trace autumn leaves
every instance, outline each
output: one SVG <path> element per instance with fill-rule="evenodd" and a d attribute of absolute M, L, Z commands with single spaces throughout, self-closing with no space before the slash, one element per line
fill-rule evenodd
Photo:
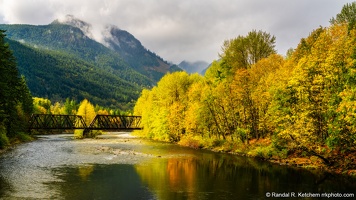
<path fill-rule="evenodd" d="M 274 37 L 264 32 L 251 31 L 247 36 L 240 36 L 224 43 L 220 61 L 214 61 L 204 77 L 195 74 L 189 75 L 183 71 L 169 74 L 162 78 L 158 85 L 150 90 L 144 90 L 135 107 L 135 115 L 142 115 L 142 120 L 144 127 L 144 135 L 154 139 L 169 141 L 179 141 L 185 137 L 220 140 L 246 144 L 253 139 L 267 138 L 272 141 L 271 145 L 279 149 L 287 149 L 300 148 L 307 149 L 322 155 L 326 148 L 350 149 L 356 142 L 356 97 L 355 92 L 356 76 L 355 57 L 356 35 L 355 30 L 350 30 L 347 24 L 342 23 L 314 30 L 308 38 L 303 39 L 295 50 L 290 51 L 287 58 L 275 54 L 274 45 Z"/>

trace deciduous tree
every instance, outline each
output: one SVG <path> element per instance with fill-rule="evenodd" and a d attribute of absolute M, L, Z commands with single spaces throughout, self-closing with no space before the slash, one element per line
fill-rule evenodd
<path fill-rule="evenodd" d="M 246 35 L 248 36 L 238 36 L 237 38 L 225 41 L 222 50 L 224 52 L 220 55 L 226 75 L 233 74 L 236 69 L 246 69 L 250 68 L 253 64 L 257 63 L 260 59 L 265 58 L 272 54 L 276 53 L 275 46 L 275 37 L 270 34 L 266 32 L 253 30 Z"/>
<path fill-rule="evenodd" d="M 80 104 L 79 108 L 78 109 L 77 115 L 78 115 L 82 116 L 87 126 L 89 126 L 93 119 L 95 118 L 96 114 L 94 108 L 94 106 L 86 99 L 84 99 Z M 83 136 L 83 130 L 75 130 L 75 136 L 78 138 L 82 138 Z"/>

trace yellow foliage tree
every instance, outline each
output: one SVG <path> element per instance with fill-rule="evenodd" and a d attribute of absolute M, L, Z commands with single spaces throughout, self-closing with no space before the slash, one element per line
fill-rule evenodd
<path fill-rule="evenodd" d="M 315 29 L 308 38 L 302 39 L 296 50 L 290 50 L 286 59 L 279 55 L 274 54 L 274 37 L 262 32 L 253 32 L 245 37 L 240 36 L 224 43 L 220 61 L 214 61 L 204 77 L 180 72 L 165 75 L 153 90 L 144 90 L 135 107 L 135 115 L 141 115 L 145 134 L 155 139 L 178 141 L 183 134 L 194 137 L 197 133 L 203 138 L 226 140 L 230 139 L 234 142 L 238 140 L 248 143 L 249 139 L 269 138 L 276 149 L 288 149 L 299 148 L 317 155 L 321 155 L 325 146 L 349 149 L 356 143 L 356 119 L 355 114 L 356 106 L 356 30 L 346 24 L 333 23 L 331 27 Z M 264 54 L 252 55 L 249 47 L 257 47 L 261 38 L 256 36 L 264 36 L 268 44 L 268 48 Z"/>
<path fill-rule="evenodd" d="M 87 99 L 84 99 L 80 104 L 77 114 L 78 115 L 82 116 L 87 126 L 89 126 L 91 122 L 94 118 L 96 115 L 94 107 Z M 76 138 L 83 138 L 83 130 L 75 130 L 74 134 Z"/>

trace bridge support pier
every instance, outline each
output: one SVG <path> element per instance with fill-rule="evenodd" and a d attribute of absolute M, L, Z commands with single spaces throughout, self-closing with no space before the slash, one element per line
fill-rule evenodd
<path fill-rule="evenodd" d="M 86 127 L 83 131 L 83 138 L 85 138 L 89 135 L 91 130 L 87 128 Z"/>

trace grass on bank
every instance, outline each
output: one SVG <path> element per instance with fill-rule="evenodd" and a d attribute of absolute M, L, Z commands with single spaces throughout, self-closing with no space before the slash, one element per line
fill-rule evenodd
<path fill-rule="evenodd" d="M 198 135 L 194 136 L 188 135 L 184 135 L 178 143 L 179 145 L 186 146 L 198 149 L 199 148 L 208 149 L 219 152 L 223 152 L 234 153 L 248 156 L 253 157 L 258 157 L 266 159 L 276 158 L 286 158 L 288 154 L 288 150 L 284 149 L 280 149 L 276 148 L 269 138 L 265 139 L 258 139 L 249 140 L 248 144 L 239 140 L 235 140 L 227 139 L 224 140 L 217 137 L 212 137 L 208 139 Z"/>
<path fill-rule="evenodd" d="M 5 133 L 0 131 L 0 149 L 5 149 L 10 146 L 14 144 L 16 144 L 24 142 L 28 142 L 34 140 L 34 138 L 27 134 L 22 132 L 17 133 L 14 137 L 9 139 L 6 135 Z"/>

